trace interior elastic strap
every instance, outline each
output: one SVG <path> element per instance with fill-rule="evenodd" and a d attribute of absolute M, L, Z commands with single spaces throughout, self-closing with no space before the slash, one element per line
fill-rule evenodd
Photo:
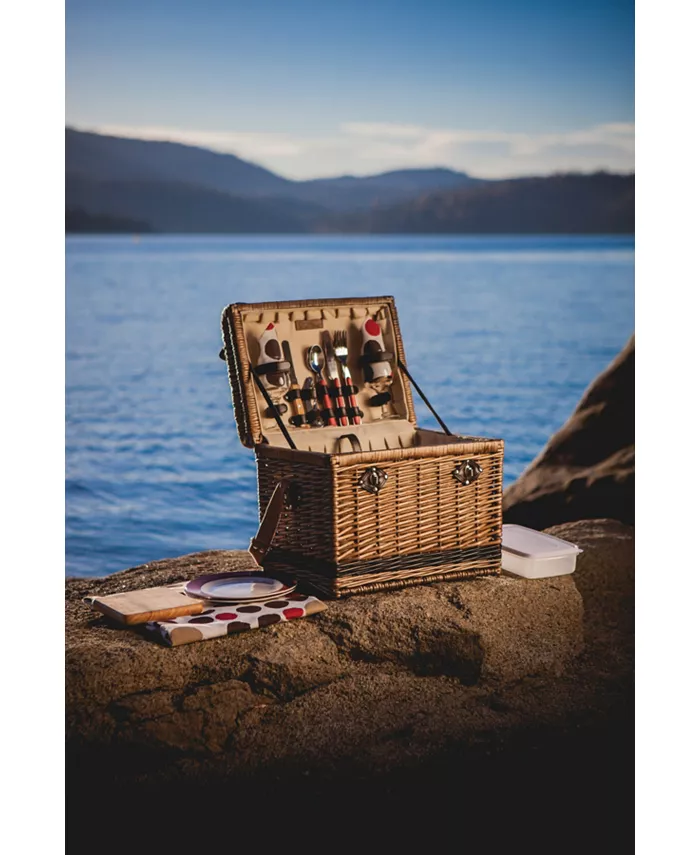
<path fill-rule="evenodd" d="M 283 435 L 292 449 L 297 448 L 267 391 L 257 375 L 251 365 L 251 372 L 253 377 L 268 405 Z M 406 376 L 437 421 L 440 425 L 446 435 L 452 436 L 452 433 L 433 407 L 419 386 L 413 378 L 401 360 L 397 359 L 398 366 Z"/>

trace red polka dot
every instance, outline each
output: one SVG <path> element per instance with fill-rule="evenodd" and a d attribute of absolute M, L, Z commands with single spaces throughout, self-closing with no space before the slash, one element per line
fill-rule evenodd
<path fill-rule="evenodd" d="M 274 325 L 273 323 L 269 323 L 266 328 L 267 331 L 274 329 Z"/>
<path fill-rule="evenodd" d="M 365 322 L 365 328 L 369 335 L 376 336 L 380 334 L 381 330 L 379 324 L 371 318 Z"/>
<path fill-rule="evenodd" d="M 304 610 L 300 608 L 288 608 L 283 611 L 284 616 L 288 619 L 296 618 L 304 616 Z"/>
<path fill-rule="evenodd" d="M 237 619 L 238 615 L 232 612 L 224 612 L 216 615 L 217 620 L 233 620 Z"/>

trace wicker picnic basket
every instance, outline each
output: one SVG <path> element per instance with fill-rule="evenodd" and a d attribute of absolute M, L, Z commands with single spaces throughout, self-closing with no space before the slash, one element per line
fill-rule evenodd
<path fill-rule="evenodd" d="M 443 432 L 417 427 L 410 383 L 416 384 L 408 371 L 393 297 L 373 297 L 228 305 L 222 316 L 224 348 L 239 434 L 243 444 L 256 450 L 261 528 L 251 544 L 251 552 L 268 573 L 297 579 L 299 585 L 326 598 L 398 588 L 421 583 L 500 573 L 501 552 L 503 440 L 451 435 L 417 385 L 416 389 L 441 424 Z M 307 365 L 308 350 L 325 335 L 343 329 L 348 335 L 350 378 L 342 388 L 356 393 L 354 414 L 362 413 L 361 424 L 340 425 L 345 410 L 335 408 L 338 425 L 310 426 L 295 422 L 271 397 L 259 365 L 263 348 L 261 338 L 269 328 L 283 341 L 300 384 L 311 372 Z M 371 379 L 373 362 L 381 359 L 394 362 L 387 393 L 380 400 Z M 380 329 L 383 348 L 377 357 L 363 356 L 363 326 L 370 317 Z M 287 402 L 303 393 L 285 392 Z M 390 396 L 390 405 L 376 405 Z M 314 409 L 307 396 L 304 408 Z M 284 360 L 274 368 L 286 369 Z"/>

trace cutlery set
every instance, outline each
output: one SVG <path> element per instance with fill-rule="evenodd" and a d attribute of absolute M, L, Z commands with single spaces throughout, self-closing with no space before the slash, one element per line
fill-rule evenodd
<path fill-rule="evenodd" d="M 259 338 L 260 353 L 255 371 L 261 378 L 268 399 L 277 412 L 265 411 L 268 418 L 289 414 L 288 421 L 294 427 L 308 429 L 313 427 L 361 425 L 364 413 L 359 409 L 356 396 L 359 390 L 353 383 L 348 363 L 350 356 L 347 331 L 322 332 L 320 344 L 313 344 L 304 350 L 305 367 L 312 373 L 301 385 L 295 368 L 289 341 L 279 342 L 275 325 L 270 322 Z M 366 383 L 375 394 L 369 399 L 370 406 L 381 407 L 381 419 L 389 415 L 387 406 L 391 399 L 390 387 L 393 380 L 392 363 L 395 355 L 385 350 L 380 325 L 372 318 L 367 318 L 362 327 L 363 344 L 357 361 L 363 367 Z"/>
<path fill-rule="evenodd" d="M 313 375 L 306 380 L 299 394 L 305 405 L 305 412 L 299 417 L 291 416 L 290 421 L 292 425 L 304 427 L 335 426 L 353 424 L 361 424 L 363 413 L 358 407 L 355 395 L 358 390 L 353 384 L 347 363 L 348 353 L 346 332 L 336 332 L 332 340 L 329 332 L 323 331 L 321 339 L 322 345 L 312 345 L 306 351 L 306 365 Z M 289 374 L 292 384 L 285 396 L 293 405 L 297 394 L 294 388 L 294 371 L 293 366 Z M 328 379 L 324 378 L 324 368 Z"/>

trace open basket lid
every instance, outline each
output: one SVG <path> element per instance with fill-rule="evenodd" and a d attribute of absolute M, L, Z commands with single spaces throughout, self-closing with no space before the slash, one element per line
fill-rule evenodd
<path fill-rule="evenodd" d="M 366 387 L 364 371 L 359 359 L 363 345 L 363 326 L 369 318 L 377 322 L 385 351 L 394 355 L 393 376 L 390 388 L 394 418 L 417 424 L 410 386 L 403 372 L 397 369 L 398 363 L 406 364 L 398 317 L 393 296 L 231 304 L 222 312 L 223 354 L 227 364 L 236 421 L 241 442 L 251 448 L 265 441 L 264 437 L 281 435 L 276 420 L 267 414 L 268 406 L 253 374 L 253 366 L 257 366 L 261 353 L 261 339 L 267 331 L 275 334 L 280 344 L 289 342 L 293 365 L 300 386 L 311 373 L 306 364 L 307 349 L 315 344 L 321 345 L 322 332 L 347 331 L 349 355 L 348 364 L 353 382 L 359 389 L 357 396 L 359 407 L 364 413 L 363 424 L 381 420 L 381 408 L 369 406 L 369 401 L 375 392 Z"/>

